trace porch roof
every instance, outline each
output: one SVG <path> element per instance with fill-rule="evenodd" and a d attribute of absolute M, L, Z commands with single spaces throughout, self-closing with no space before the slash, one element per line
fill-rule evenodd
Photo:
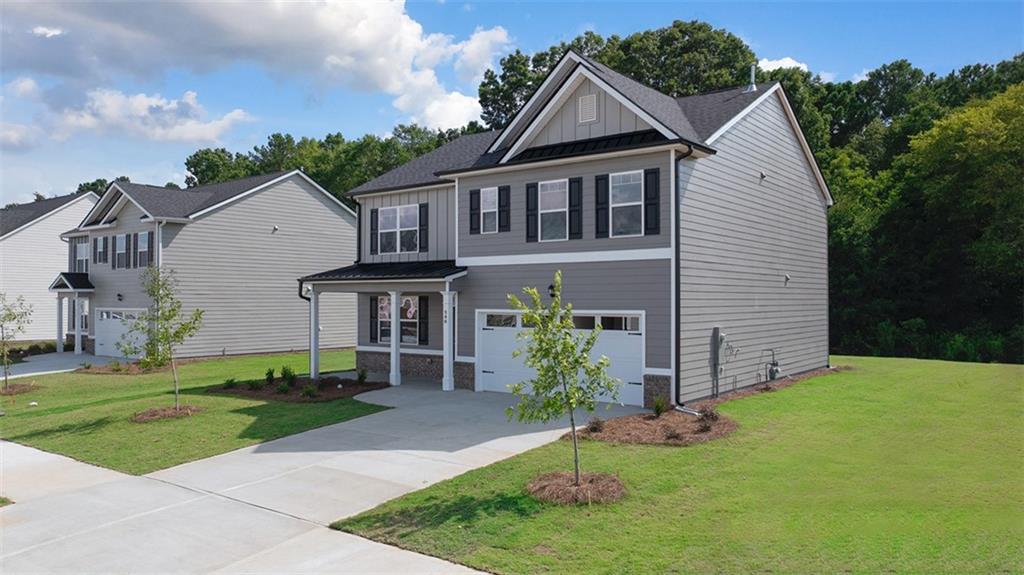
<path fill-rule="evenodd" d="M 345 267 L 313 274 L 300 278 L 299 282 L 358 282 L 381 281 L 438 280 L 452 279 L 462 276 L 468 268 L 461 266 L 457 266 L 453 260 L 441 260 L 439 261 L 381 263 L 360 263 Z"/>
<path fill-rule="evenodd" d="M 88 273 L 61 272 L 50 285 L 49 290 L 57 292 L 91 292 L 95 289 L 89 278 Z"/>

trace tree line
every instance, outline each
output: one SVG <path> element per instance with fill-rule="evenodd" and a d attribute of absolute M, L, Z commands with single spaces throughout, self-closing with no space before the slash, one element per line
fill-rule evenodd
<path fill-rule="evenodd" d="M 798 67 L 755 72 L 757 83 L 780 81 L 836 200 L 829 214 L 830 345 L 833 353 L 914 356 L 974 361 L 1024 362 L 1024 77 L 1024 53 L 996 64 L 978 63 L 941 75 L 926 73 L 903 58 L 876 68 L 860 81 L 828 82 Z M 268 172 L 301 168 L 337 196 L 463 134 L 505 127 L 565 52 L 571 48 L 664 93 L 677 97 L 745 84 L 757 55 L 738 36 L 700 21 L 675 21 L 670 26 L 619 37 L 587 33 L 530 55 L 517 50 L 501 59 L 498 71 L 488 70 L 478 88 L 483 122 L 445 131 L 399 124 L 388 138 L 369 135 L 350 141 L 337 132 L 320 139 L 273 133 L 265 144 L 243 153 L 220 148 L 202 148 L 185 159 L 189 187 Z M 96 189 L 99 179 L 78 189 Z"/>

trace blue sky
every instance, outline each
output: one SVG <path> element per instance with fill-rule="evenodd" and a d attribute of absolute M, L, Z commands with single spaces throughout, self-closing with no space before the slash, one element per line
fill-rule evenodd
<path fill-rule="evenodd" d="M 460 125 L 477 114 L 476 87 L 481 72 L 510 50 L 536 51 L 590 29 L 606 36 L 668 25 L 673 19 L 700 19 L 741 36 L 762 60 L 789 58 L 824 76 L 846 81 L 893 59 L 905 58 L 926 71 L 942 74 L 974 62 L 994 63 L 1024 50 L 1024 3 L 650 3 L 467 3 L 448 0 L 411 3 L 246 5 L 204 3 L 94 4 L 55 5 L 42 2 L 3 5 L 0 44 L 0 193 L 3 204 L 28 199 L 35 190 L 48 195 L 71 192 L 78 182 L 124 175 L 146 183 L 184 182 L 184 157 L 199 147 L 223 146 L 236 151 L 247 151 L 277 131 L 316 137 L 339 131 L 353 139 L 365 133 L 386 134 L 395 123 L 415 121 L 434 126 Z"/>

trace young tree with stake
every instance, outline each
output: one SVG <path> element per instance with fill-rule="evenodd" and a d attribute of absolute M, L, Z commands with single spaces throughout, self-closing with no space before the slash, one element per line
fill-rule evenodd
<path fill-rule="evenodd" d="M 620 381 L 606 374 L 610 360 L 603 355 L 595 362 L 591 361 L 591 353 L 601 331 L 599 326 L 585 334 L 575 329 L 572 314 L 572 304 L 561 305 L 562 276 L 559 270 L 550 289 L 551 302 L 545 306 L 537 289 L 533 287 L 522 288 L 527 302 L 512 294 L 508 294 L 508 301 L 513 308 L 522 313 L 523 325 L 530 327 L 521 331 L 517 338 L 525 344 L 512 352 L 514 357 L 525 354 L 525 365 L 535 370 L 536 374 L 532 380 L 511 385 L 511 390 L 518 398 L 516 405 L 507 409 L 508 416 L 523 422 L 547 422 L 569 415 L 574 458 L 574 485 L 580 486 L 580 461 L 574 411 L 579 407 L 593 413 L 600 396 L 617 399 Z"/>
<path fill-rule="evenodd" d="M 4 391 L 8 390 L 9 386 L 8 377 L 10 362 L 11 343 L 16 336 L 26 330 L 32 314 L 32 306 L 24 301 L 23 297 L 19 296 L 12 301 L 8 300 L 5 293 L 0 292 L 0 359 L 3 365 Z"/>

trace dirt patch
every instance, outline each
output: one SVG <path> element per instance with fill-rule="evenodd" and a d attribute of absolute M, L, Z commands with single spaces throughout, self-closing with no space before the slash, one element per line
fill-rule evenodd
<path fill-rule="evenodd" d="M 527 487 L 528 494 L 539 500 L 556 504 L 567 505 L 601 503 L 608 503 L 620 500 L 626 495 L 626 489 L 617 476 L 611 474 L 597 473 L 585 473 L 581 475 L 580 485 L 574 485 L 574 476 L 572 472 L 561 471 L 543 474 L 531 481 Z"/>
<path fill-rule="evenodd" d="M 324 402 L 353 397 L 359 394 L 388 387 L 388 383 L 372 382 L 359 383 L 358 380 L 335 377 L 322 377 L 315 386 L 315 395 L 309 396 L 306 392 L 307 385 L 311 383 L 308 377 L 296 377 L 294 385 L 289 386 L 287 393 L 281 393 L 278 389 L 283 380 L 277 377 L 271 385 L 263 380 L 258 380 L 262 385 L 258 388 L 254 389 L 250 387 L 249 382 L 238 382 L 232 387 L 218 386 L 207 389 L 209 393 L 226 394 L 243 398 L 295 402 Z"/>
<path fill-rule="evenodd" d="M 9 383 L 7 387 L 0 389 L 0 396 L 12 396 L 42 389 L 42 387 L 33 383 Z"/>
<path fill-rule="evenodd" d="M 716 420 L 702 421 L 699 417 L 678 411 L 667 411 L 659 417 L 652 414 L 635 414 L 604 421 L 600 431 L 595 431 L 595 427 L 578 429 L 579 437 L 615 443 L 652 444 L 682 446 L 705 442 L 723 437 L 733 432 L 737 427 L 736 421 L 720 415 Z M 569 438 L 568 433 L 563 439 Z"/>
<path fill-rule="evenodd" d="M 138 423 L 144 423 L 166 419 L 173 419 L 185 417 L 189 417 L 203 410 L 201 407 L 192 405 L 183 405 L 176 409 L 174 406 L 148 409 L 137 413 L 132 417 L 132 421 Z"/>

